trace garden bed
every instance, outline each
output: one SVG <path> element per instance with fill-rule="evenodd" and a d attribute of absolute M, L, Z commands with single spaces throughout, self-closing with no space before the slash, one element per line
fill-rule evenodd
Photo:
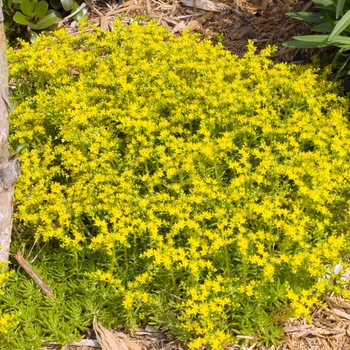
<path fill-rule="evenodd" d="M 91 2 L 86 1 L 89 8 L 88 14 L 91 22 L 107 30 L 117 16 L 121 13 L 126 13 L 123 20 L 126 24 L 135 19 L 135 15 L 139 16 L 139 22 L 148 20 L 140 16 L 147 15 L 156 20 L 178 36 L 187 27 L 194 31 L 201 33 L 203 37 L 216 42 L 220 40 L 225 48 L 241 57 L 245 52 L 248 38 L 253 40 L 258 48 L 262 49 L 268 45 L 276 45 L 278 49 L 272 58 L 277 62 L 286 62 L 301 63 L 306 62 L 318 51 L 308 50 L 295 50 L 283 47 L 282 43 L 294 36 L 308 33 L 310 26 L 285 16 L 287 11 L 305 11 L 311 8 L 311 2 L 292 1 L 282 2 L 271 2 L 238 1 L 234 4 L 227 1 L 215 6 L 211 3 L 207 2 L 208 9 L 199 10 L 198 6 L 204 6 L 199 1 L 191 7 L 179 2 L 153 1 L 149 0 L 142 2 L 135 0 L 131 0 L 119 5 L 111 1 L 108 6 L 101 1 Z M 286 339 L 280 347 L 259 347 L 254 343 L 245 349 L 329 349 L 349 349 L 350 343 L 348 321 L 350 317 L 350 303 L 338 297 L 329 295 L 327 299 L 327 307 L 315 309 L 312 316 L 313 322 L 308 325 L 305 320 L 296 319 L 283 322 Z M 144 329 L 131 334 L 130 337 L 138 342 L 145 349 L 181 349 L 182 345 L 163 338 L 163 333 L 158 337 L 150 336 Z M 68 25 L 72 34 L 77 30 L 76 24 L 72 23 Z M 67 349 L 80 349 L 76 346 L 67 346 Z M 91 350 L 97 348 L 79 347 Z M 232 346 L 232 350 L 237 348 Z"/>

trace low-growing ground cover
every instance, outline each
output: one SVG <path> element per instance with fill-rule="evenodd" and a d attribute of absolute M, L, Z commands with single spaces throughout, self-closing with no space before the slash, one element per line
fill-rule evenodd
<path fill-rule="evenodd" d="M 33 45 L 23 44 L 21 51 L 8 51 L 11 77 L 17 86 L 12 97 L 16 112 L 11 117 L 12 146 L 29 145 L 21 154 L 22 173 L 16 188 L 16 240 L 12 248 L 28 253 L 33 245 L 34 266 L 55 291 L 56 299 L 51 300 L 41 294 L 21 271 L 13 271 L 1 300 L 2 311 L 16 317 L 16 338 L 4 322 L 2 348 L 35 349 L 42 345 L 42 339 L 64 342 L 79 337 L 79 331 L 89 328 L 95 315 L 107 326 L 123 325 L 132 328 L 144 323 L 152 324 L 189 343 L 189 349 L 198 349 L 203 345 L 214 350 L 239 341 L 241 336 L 253 336 L 261 343 L 275 342 L 282 336 L 280 321 L 289 316 L 307 316 L 312 305 L 322 302 L 322 295 L 330 289 L 343 294 L 341 278 L 335 284 L 323 276 L 340 260 L 345 270 L 348 250 L 349 151 L 348 100 L 339 96 L 337 86 L 326 79 L 329 72 L 310 66 L 274 64 L 268 59 L 271 53 L 269 47 L 257 56 L 252 42 L 242 60 L 198 37 L 185 34 L 178 39 L 152 22 L 145 27 L 134 24 L 127 28 L 117 21 L 112 32 L 81 32 L 75 38 L 60 30 L 52 36 L 40 36 Z"/>

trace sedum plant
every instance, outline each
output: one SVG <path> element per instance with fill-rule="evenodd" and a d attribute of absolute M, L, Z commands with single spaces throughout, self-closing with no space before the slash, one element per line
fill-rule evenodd
<path fill-rule="evenodd" d="M 321 34 L 316 34 L 300 36 L 295 36 L 292 40 L 284 42 L 283 46 L 300 49 L 303 48 L 311 48 L 334 47 L 338 48 L 338 52 L 332 57 L 332 63 L 341 63 L 341 64 L 335 76 L 335 80 L 342 76 L 346 76 L 350 75 L 348 63 L 350 56 L 349 52 L 350 48 L 350 32 L 349 28 L 350 24 L 350 2 L 345 0 L 339 0 L 335 1 L 327 0 L 317 0 L 313 1 L 316 5 L 317 12 L 289 12 L 285 14 L 296 19 L 315 24 L 311 29 L 312 32 Z"/>
<path fill-rule="evenodd" d="M 117 19 L 112 32 L 102 32 L 97 28 L 72 37 L 61 29 L 50 36 L 40 35 L 33 45 L 22 43 L 22 49 L 8 51 L 11 78 L 16 88 L 12 98 L 16 112 L 11 117 L 12 147 L 27 144 L 21 156 L 22 174 L 16 186 L 16 224 L 26 230 L 20 235 L 23 249 L 35 242 L 36 246 L 47 244 L 37 263 L 42 271 L 66 269 L 51 258 L 50 254 L 70 256 L 67 262 L 72 270 L 66 280 L 73 284 L 88 279 L 95 285 L 102 283 L 110 287 L 104 298 L 115 301 L 110 310 L 118 310 L 119 320 L 131 329 L 141 324 L 152 324 L 189 343 L 189 349 L 221 349 L 248 336 L 265 344 L 278 341 L 282 336 L 280 321 L 292 315 L 309 317 L 311 306 L 322 303 L 322 295 L 330 290 L 347 295 L 340 280 L 323 278 L 332 265 L 339 263 L 347 267 L 349 217 L 350 135 L 348 120 L 349 101 L 338 95 L 338 86 L 327 80 L 328 71 L 309 66 L 274 64 L 268 59 L 273 49 L 267 48 L 258 56 L 251 41 L 243 58 L 233 56 L 222 48 L 185 33 L 178 39 L 152 21 L 144 28 L 134 23 L 127 28 Z M 82 294 L 81 303 L 87 302 Z"/>

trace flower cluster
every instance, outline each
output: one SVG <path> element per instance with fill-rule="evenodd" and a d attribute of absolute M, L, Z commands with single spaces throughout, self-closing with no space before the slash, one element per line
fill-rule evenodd
<path fill-rule="evenodd" d="M 272 312 L 287 304 L 299 315 L 307 315 L 312 304 L 318 302 L 317 296 L 333 286 L 322 279 L 329 265 L 337 264 L 349 249 L 347 235 L 349 227 L 348 203 L 350 195 L 350 132 L 348 124 L 349 101 L 337 95 L 337 87 L 315 68 L 273 63 L 269 60 L 271 47 L 256 56 L 253 44 L 249 42 L 247 54 L 241 59 L 217 46 L 186 33 L 177 39 L 153 22 L 144 27 L 134 24 L 127 28 L 118 19 L 112 32 L 102 32 L 96 28 L 91 32 L 81 31 L 75 38 L 60 30 L 49 36 L 40 35 L 33 45 L 23 44 L 21 51 L 8 51 L 11 76 L 17 87 L 13 99 L 17 112 L 11 116 L 12 145 L 28 143 L 29 147 L 21 156 L 22 175 L 16 187 L 17 219 L 33 231 L 33 239 L 58 240 L 63 248 L 72 251 L 83 270 L 82 254 L 100 254 L 99 269 L 92 278 L 111 282 L 116 292 L 124 295 L 123 306 L 134 322 L 145 317 L 152 318 L 159 308 L 167 309 L 170 299 L 174 304 L 177 332 L 186 331 L 191 350 L 206 346 L 220 350 L 238 334 L 259 336 L 263 324 L 267 333 L 272 320 Z"/>

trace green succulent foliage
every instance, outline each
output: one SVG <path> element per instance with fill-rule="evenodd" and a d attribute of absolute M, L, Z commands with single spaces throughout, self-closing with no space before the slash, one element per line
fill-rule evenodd
<path fill-rule="evenodd" d="M 59 22 L 62 18 L 61 12 L 65 11 L 72 12 L 76 10 L 79 6 L 74 0 L 47 0 L 49 1 L 41 0 L 4 0 L 3 9 L 5 20 L 5 30 L 9 30 L 14 22 L 21 25 L 28 26 L 33 30 L 45 30 L 54 24 Z M 83 16 L 82 10 L 73 18 L 80 20 Z"/>
<path fill-rule="evenodd" d="M 350 67 L 348 67 L 348 62 L 350 58 L 349 50 L 350 50 L 350 0 L 315 0 L 314 2 L 318 11 L 313 13 L 307 12 L 290 12 L 286 13 L 289 17 L 311 23 L 316 24 L 311 28 L 311 32 L 323 34 L 316 34 L 300 36 L 295 36 L 292 40 L 284 42 L 283 46 L 300 49 L 303 48 L 312 48 L 335 47 L 339 48 L 338 52 L 332 57 L 332 63 L 342 63 L 334 79 L 344 76 L 350 75 Z"/>
<path fill-rule="evenodd" d="M 0 348 L 4 350 L 16 349 L 27 350 L 42 349 L 42 346 L 52 342 L 63 344 L 81 339 L 81 334 L 91 329 L 92 320 L 95 316 L 108 327 L 115 327 L 119 322 L 126 322 L 122 315 L 122 308 L 114 306 L 121 303 L 120 297 L 108 284 L 91 280 L 82 273 L 78 276 L 74 264 L 69 254 L 53 253 L 49 259 L 40 253 L 38 257 L 31 265 L 50 286 L 54 291 L 55 299 L 51 299 L 41 292 L 37 285 L 20 269 L 13 273 L 6 283 L 5 292 L 0 295 L 0 307 L 3 312 L 11 313 L 14 319 L 12 328 L 8 326 L 8 332 L 0 335 Z M 92 259 L 84 267 L 84 272 L 93 271 L 97 260 Z M 55 249 L 53 245 L 45 247 L 45 251 Z M 34 249 L 32 257 L 40 251 Z M 27 255 L 28 251 L 24 248 L 23 254 Z M 21 248 L 17 245 L 13 251 Z"/>

